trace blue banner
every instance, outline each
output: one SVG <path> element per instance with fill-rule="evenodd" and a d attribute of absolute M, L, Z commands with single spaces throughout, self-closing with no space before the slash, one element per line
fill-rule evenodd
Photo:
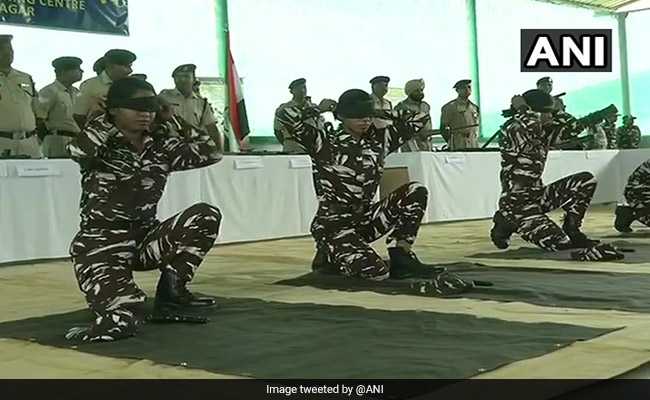
<path fill-rule="evenodd" d="M 125 35 L 129 36 L 128 21 L 128 0 L 0 0 L 0 23 L 17 24 L 38 27 L 53 28 L 91 32 Z"/>

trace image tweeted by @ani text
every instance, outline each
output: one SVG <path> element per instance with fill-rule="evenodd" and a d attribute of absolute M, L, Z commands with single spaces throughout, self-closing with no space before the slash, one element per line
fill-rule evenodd
<path fill-rule="evenodd" d="M 354 384 L 350 385 L 344 384 L 331 384 L 311 385 L 307 384 L 287 385 L 270 385 L 266 384 L 266 394 L 271 398 L 282 398 L 280 397 L 290 398 L 294 396 L 297 398 L 303 398 L 310 395 L 310 399 L 322 394 L 323 398 L 328 398 L 328 396 L 337 395 L 337 397 L 346 397 L 358 399 L 373 400 L 380 400 L 383 393 L 384 395 L 384 385 L 380 384 Z"/>

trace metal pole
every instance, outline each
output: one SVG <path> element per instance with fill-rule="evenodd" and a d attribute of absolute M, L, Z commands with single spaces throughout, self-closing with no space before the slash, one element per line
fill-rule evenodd
<path fill-rule="evenodd" d="M 471 74 L 473 83 L 473 96 L 477 105 L 481 108 L 479 65 L 478 42 L 477 25 L 476 4 L 476 0 L 466 0 L 466 4 L 469 32 L 470 49 Z M 479 127 L 479 136 L 483 138 L 483 127 L 481 123 Z"/>
<path fill-rule="evenodd" d="M 224 84 L 223 89 L 224 108 L 223 113 L 225 132 L 222 133 L 228 137 L 231 152 L 239 152 L 239 144 L 230 126 L 231 122 L 229 104 L 229 48 L 230 50 L 229 37 L 228 6 L 228 0 L 215 0 L 216 24 L 219 71 L 219 75 L 223 80 Z"/>
<path fill-rule="evenodd" d="M 218 55 L 219 71 L 219 75 L 224 81 L 226 83 L 224 97 L 226 100 L 228 97 L 227 81 L 228 77 L 228 51 L 229 47 L 228 9 L 227 0 L 215 0 L 216 22 Z"/>
<path fill-rule="evenodd" d="M 628 13 L 618 13 L 616 16 L 618 24 L 618 41 L 619 47 L 620 69 L 620 77 L 623 107 L 623 115 L 631 115 L 630 93 L 629 74 L 627 46 L 626 19 Z"/>

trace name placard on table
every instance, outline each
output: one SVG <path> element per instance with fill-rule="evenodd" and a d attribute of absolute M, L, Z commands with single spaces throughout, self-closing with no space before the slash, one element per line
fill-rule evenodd
<path fill-rule="evenodd" d="M 296 157 L 290 159 L 290 168 L 293 169 L 311 168 L 312 164 L 310 158 L 306 157 Z"/>
<path fill-rule="evenodd" d="M 41 165 L 39 162 L 39 165 L 27 166 L 16 166 L 17 176 L 22 177 L 36 177 L 53 176 L 57 176 L 61 175 L 60 169 L 52 165 Z M 2 175 L 2 171 L 0 168 L 0 176 L 7 176 L 9 175 Z M 5 164 L 5 170 L 5 174 L 7 173 Z"/>
<path fill-rule="evenodd" d="M 234 160 L 234 168 L 238 170 L 245 169 L 256 169 L 263 168 L 264 166 L 263 162 L 261 157 L 245 157 Z"/>

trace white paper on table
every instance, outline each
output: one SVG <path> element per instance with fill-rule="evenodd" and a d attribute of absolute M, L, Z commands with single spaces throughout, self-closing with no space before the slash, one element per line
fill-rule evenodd
<path fill-rule="evenodd" d="M 445 158 L 445 162 L 448 164 L 464 164 L 466 161 L 465 157 L 453 156 L 446 156 Z"/>
<path fill-rule="evenodd" d="M 254 169 L 263 168 L 264 166 L 263 162 L 261 157 L 245 157 L 247 158 L 242 158 L 234 160 L 234 165 L 235 169 Z"/>
<path fill-rule="evenodd" d="M 6 164 L 4 163 L 0 163 L 0 177 L 7 177 L 8 175 L 8 169 Z"/>
<path fill-rule="evenodd" d="M 33 177 L 52 176 L 56 176 L 61 175 L 61 171 L 57 168 L 51 165 L 42 165 L 38 165 L 30 166 L 17 166 L 16 168 L 18 176 L 23 177 Z"/>
<path fill-rule="evenodd" d="M 294 169 L 307 168 L 311 168 L 312 164 L 310 158 L 304 157 L 298 157 L 294 158 L 290 158 L 290 168 Z"/>

